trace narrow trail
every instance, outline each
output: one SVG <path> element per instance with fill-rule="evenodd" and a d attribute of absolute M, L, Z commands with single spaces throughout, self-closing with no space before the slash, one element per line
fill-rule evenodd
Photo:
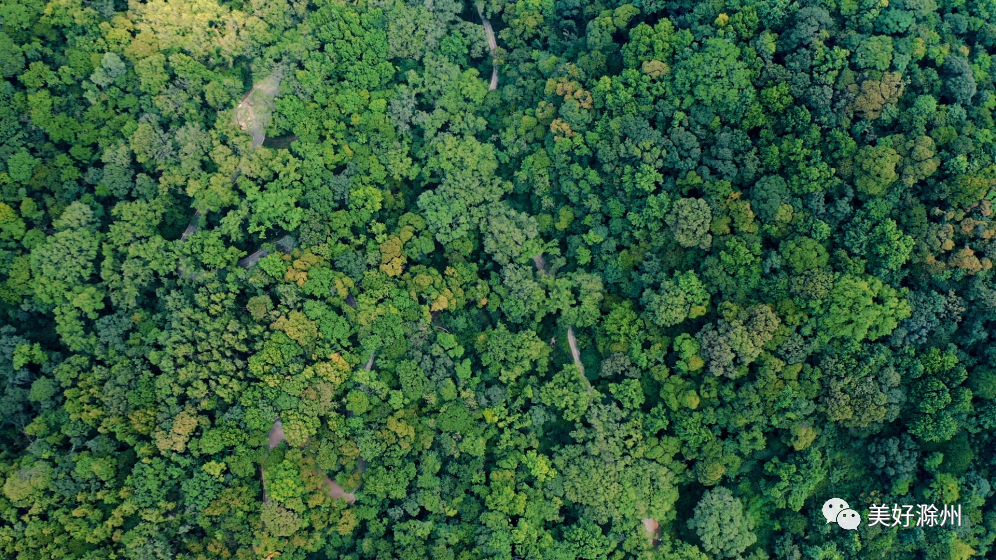
<path fill-rule="evenodd" d="M 284 70 L 284 64 L 277 66 L 269 76 L 253 86 L 250 90 L 240 101 L 233 113 L 234 119 L 240 128 L 253 136 L 253 148 L 260 147 L 265 139 L 264 131 L 271 119 L 270 113 L 273 108 L 273 101 L 278 93 Z M 202 214 L 201 210 L 197 209 L 181 236 L 180 241 L 184 242 L 197 232 Z M 239 262 L 248 261 L 250 266 L 267 254 L 260 250 Z M 233 188 L 241 174 L 241 168 L 237 168 L 230 180 Z M 182 276 L 184 272 L 182 262 L 178 269 L 178 273 Z M 256 260 L 248 260 L 254 256 Z"/>
<path fill-rule="evenodd" d="M 269 122 L 274 98 L 278 93 L 284 70 L 283 65 L 276 67 L 273 73 L 251 89 L 240 101 L 234 112 L 236 122 L 242 130 L 253 136 L 253 148 L 259 148 L 265 140 L 265 129 Z M 330 487 L 327 492 L 333 499 L 344 499 L 350 504 L 356 503 L 355 493 L 346 492 L 339 484 L 326 474 L 324 482 Z M 285 432 L 281 420 L 277 417 L 268 434 L 268 449 L 271 451 L 285 441 Z M 202 211 L 197 209 L 181 236 L 180 242 L 185 242 L 198 231 Z M 270 253 L 261 247 L 250 255 L 238 261 L 238 266 L 248 269 Z M 289 234 L 274 242 L 278 250 L 289 252 L 296 241 Z M 263 494 L 262 503 L 269 503 L 263 465 L 259 467 Z M 496 45 L 490 23 L 485 21 L 488 34 L 492 52 Z M 366 461 L 359 457 L 357 471 L 361 473 L 366 472 Z M 355 308 L 357 304 L 351 293 L 346 299 L 346 303 Z M 372 354 L 364 369 L 370 371 L 375 360 Z M 497 88 L 497 68 L 495 68 L 491 89 Z M 241 174 L 241 169 L 237 169 L 232 178 L 233 186 Z M 185 272 L 182 261 L 178 269 L 179 276 L 184 276 Z M 318 470 L 314 474 L 321 474 Z"/>
<path fill-rule="evenodd" d="M 489 45 L 489 48 L 492 53 L 497 49 L 497 45 L 496 38 L 494 33 L 493 28 L 489 20 L 484 16 L 480 6 L 478 6 L 478 11 L 483 23 L 483 24 Z"/>
<path fill-rule="evenodd" d="M 242 259 L 238 262 L 238 266 L 245 268 L 249 268 L 256 264 L 258 260 L 268 255 L 268 252 L 264 249 L 261 248 L 248 256 Z"/>
<path fill-rule="evenodd" d="M 247 269 L 253 267 L 260 259 L 270 254 L 267 250 L 261 247 L 250 255 L 238 261 L 237 266 Z M 295 243 L 294 239 L 290 235 L 286 235 L 274 242 L 278 250 L 285 252 L 290 252 Z M 188 238 L 196 233 L 198 220 L 201 211 L 197 211 L 194 218 L 188 226 L 181 237 L 180 241 L 185 242 Z M 186 275 L 182 260 L 177 271 L 181 277 Z"/>
<path fill-rule="evenodd" d="M 328 494 L 335 499 L 345 499 L 350 504 L 355 503 L 356 497 L 354 493 L 347 492 L 336 482 L 326 475 L 325 481 L 330 487 Z"/>
<path fill-rule="evenodd" d="M 585 374 L 585 369 L 581 360 L 579 347 L 573 330 L 573 326 L 569 324 L 567 335 L 573 361 L 579 371 L 581 380 L 582 380 L 589 394 L 594 391 Z M 641 522 L 650 543 L 655 546 L 660 539 L 660 524 L 655 518 L 643 518 Z M 540 275 L 550 275 L 546 268 L 547 264 L 545 259 L 542 253 L 531 257 Z"/>
<path fill-rule="evenodd" d="M 330 488 L 326 491 L 333 499 L 344 499 L 350 504 L 355 503 L 356 497 L 354 493 L 347 492 L 336 482 L 330 477 L 326 475 L 324 481 Z M 268 446 L 270 451 L 279 446 L 281 442 L 285 441 L 285 435 L 281 420 L 278 417 L 275 421 L 268 435 Z M 268 504 L 269 500 L 266 491 L 265 471 L 260 465 L 261 480 L 263 488 L 263 502 Z M 321 474 L 321 471 L 315 471 L 315 474 Z M 365 463 L 361 471 L 365 471 Z"/>
<path fill-rule="evenodd" d="M 582 378 L 585 382 L 588 391 L 590 394 L 593 390 L 585 375 L 585 370 L 580 357 L 580 352 L 578 347 L 576 338 L 573 331 L 573 326 L 568 325 L 568 342 L 570 347 L 573 360 L 576 366 L 579 370 Z"/>
<path fill-rule="evenodd" d="M 483 24 L 484 30 L 487 38 L 490 51 L 493 59 L 494 59 L 495 52 L 497 48 L 497 42 L 493 28 L 489 20 L 484 15 L 480 3 L 476 6 Z M 493 91 L 497 89 L 499 81 L 498 80 L 498 70 L 493 60 L 493 70 L 490 84 L 489 91 Z"/>
<path fill-rule="evenodd" d="M 356 493 L 347 492 L 334 480 L 326 474 L 325 481 L 329 488 L 327 492 L 333 499 L 344 499 L 350 504 L 356 503 Z M 268 446 L 271 451 L 285 441 L 285 434 L 281 420 L 277 417 L 268 434 Z M 248 268 L 254 264 L 267 253 L 261 249 L 241 261 L 239 265 Z M 263 488 L 263 502 L 268 503 L 266 488 L 265 474 L 262 466 L 260 466 L 261 481 Z M 365 473 L 367 469 L 366 461 L 360 456 L 357 460 L 357 467 L 355 472 Z M 375 356 L 373 352 L 364 367 L 364 371 L 368 372 L 372 370 Z M 358 305 L 353 295 L 349 294 L 344 302 L 355 309 Z M 346 410 L 346 417 L 350 418 L 354 416 L 352 411 Z M 286 236 L 276 243 L 286 240 L 290 236 Z M 246 261 L 255 257 L 250 263 Z M 321 474 L 318 470 L 315 474 Z M 243 265 L 243 261 L 248 263 Z"/>
<path fill-rule="evenodd" d="M 282 426 L 282 422 L 278 417 L 275 421 L 268 435 L 268 445 L 271 450 L 278 446 L 281 442 L 285 440 L 285 434 Z"/>
<path fill-rule="evenodd" d="M 187 226 L 181 235 L 180 242 L 185 242 L 188 238 L 196 233 L 201 215 L 201 211 L 198 208 L 195 212 Z M 181 257 L 178 265 L 177 272 L 179 276 L 184 277 L 186 273 L 184 266 L 184 259 Z"/>
<path fill-rule="evenodd" d="M 187 227 L 184 231 L 181 236 L 181 241 L 185 241 L 197 231 L 200 217 L 202 212 L 198 209 L 196 210 L 189 223 Z"/>
<path fill-rule="evenodd" d="M 248 256 L 238 261 L 238 266 L 247 269 L 253 266 L 262 258 L 270 253 L 266 250 L 261 248 Z M 283 252 L 288 252 L 293 248 L 294 240 L 290 235 L 286 235 L 273 243 L 277 246 L 277 249 Z"/>
<path fill-rule="evenodd" d="M 546 270 L 546 263 L 545 259 L 542 254 L 537 255 L 532 257 L 532 258 L 539 273 L 544 275 L 548 274 Z"/>
<path fill-rule="evenodd" d="M 202 211 L 200 209 L 196 209 L 188 225 L 182 233 L 179 241 L 182 243 L 187 241 L 192 236 L 197 233 L 202 215 Z M 233 188 L 241 174 L 241 169 L 239 168 L 234 171 L 231 181 Z M 177 271 L 178 275 L 183 277 L 185 274 L 183 259 L 181 258 Z"/>
<path fill-rule="evenodd" d="M 281 420 L 278 417 L 275 421 L 268 435 L 268 446 L 271 451 L 278 446 L 281 442 L 285 440 L 284 431 Z M 263 502 L 268 504 L 269 500 L 266 491 L 265 473 L 262 465 L 258 468 L 260 469 L 261 479 L 263 490 Z"/>
<path fill-rule="evenodd" d="M 568 341 L 571 352 L 572 358 L 579 371 L 589 394 L 594 391 L 585 375 L 585 370 L 580 355 L 579 349 L 572 325 L 568 325 Z M 546 269 L 546 261 L 541 252 L 541 254 L 532 257 L 538 272 L 542 275 L 551 275 Z"/>

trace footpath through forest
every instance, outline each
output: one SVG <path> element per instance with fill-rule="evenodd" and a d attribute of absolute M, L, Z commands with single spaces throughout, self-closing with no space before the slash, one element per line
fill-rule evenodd
<path fill-rule="evenodd" d="M 356 497 L 354 493 L 346 492 L 339 484 L 326 474 L 324 482 L 329 486 L 327 493 L 334 499 L 344 499 L 350 504 L 356 503 Z M 285 435 L 281 420 L 278 417 L 275 421 L 268 435 L 268 446 L 270 451 L 279 446 L 281 442 L 285 441 Z M 266 481 L 264 468 L 260 466 L 261 481 L 263 489 L 263 502 L 268 504 L 269 500 L 266 492 Z M 365 472 L 365 462 L 360 458 L 358 468 L 358 472 Z M 321 474 L 318 470 L 315 474 Z"/>
<path fill-rule="evenodd" d="M 573 330 L 573 325 L 568 325 L 567 333 L 568 337 L 568 341 L 573 361 L 579 372 L 580 378 L 585 386 L 588 393 L 592 393 L 593 389 L 585 374 L 585 370 L 580 356 L 580 352 L 576 337 Z M 649 539 L 654 544 L 660 538 L 659 529 L 659 522 L 653 518 L 643 518 L 642 524 L 646 531 Z M 546 268 L 546 261 L 542 253 L 532 257 L 538 272 L 542 275 L 550 275 Z"/>
<path fill-rule="evenodd" d="M 593 390 L 585 375 L 585 370 L 581 360 L 580 353 L 576 338 L 573 329 L 573 325 L 568 325 L 568 343 L 570 348 L 573 361 L 575 365 L 578 369 L 581 377 L 587 389 L 590 394 Z M 542 275 L 551 275 L 546 269 L 546 261 L 542 254 L 540 254 L 532 257 L 538 272 Z"/>
<path fill-rule="evenodd" d="M 252 148 L 258 148 L 265 140 L 265 128 L 269 123 L 275 97 L 278 93 L 284 69 L 279 65 L 267 78 L 255 85 L 243 98 L 235 109 L 234 118 L 241 129 L 253 136 Z M 352 505 L 356 500 L 355 493 L 348 492 L 326 474 L 325 482 L 329 487 L 328 494 L 335 499 L 342 498 Z M 286 441 L 282 421 L 277 417 L 268 434 L 268 447 L 271 451 Z M 497 49 L 497 42 L 491 22 L 484 16 L 481 6 L 477 5 L 492 57 Z M 270 253 L 263 246 L 237 262 L 238 266 L 248 269 Z M 584 371 L 572 325 L 568 327 L 568 338 L 573 360 L 583 378 Z M 197 232 L 202 214 L 198 208 L 180 237 L 183 243 Z M 280 251 L 288 252 L 293 248 L 294 240 L 289 234 L 273 242 Z M 542 255 L 537 255 L 533 259 L 540 274 L 547 274 L 545 268 L 546 262 Z M 498 86 L 498 69 L 493 60 L 493 69 L 489 90 L 494 91 Z M 264 468 L 260 465 L 260 471 L 264 503 L 268 502 Z M 371 372 L 376 354 L 372 351 L 363 371 Z M 358 305 L 353 295 L 349 293 L 345 302 L 355 309 Z M 361 473 L 366 472 L 366 461 L 360 456 L 357 471 Z M 232 178 L 233 185 L 237 180 L 241 170 L 236 170 Z M 178 271 L 181 276 L 185 273 L 181 264 Z M 346 411 L 347 418 L 353 416 L 352 411 Z M 585 380 L 588 391 L 592 391 L 590 384 Z"/>
<path fill-rule="evenodd" d="M 328 494 L 335 499 L 344 499 L 350 504 L 355 503 L 356 499 L 355 493 L 346 492 L 339 484 L 326 474 L 325 482 L 329 487 Z M 268 446 L 271 451 L 285 441 L 285 435 L 281 420 L 277 418 L 274 422 L 268 435 Z M 260 470 L 263 492 L 263 502 L 267 503 L 265 471 L 261 465 Z M 362 473 L 366 472 L 366 461 L 360 456 L 357 462 L 357 472 Z M 370 358 L 363 368 L 367 372 L 372 371 L 375 355 L 372 351 Z M 350 293 L 346 299 L 346 303 L 355 309 L 358 306 L 354 297 Z M 353 417 L 353 412 L 347 409 L 346 415 L 347 419 Z M 255 260 L 245 268 L 251 267 Z"/>
<path fill-rule="evenodd" d="M 493 28 L 489 20 L 484 15 L 480 4 L 477 4 L 476 6 L 484 28 L 492 58 L 493 66 L 493 70 L 490 84 L 489 91 L 493 91 L 497 89 L 498 85 L 498 70 L 494 58 L 495 52 L 497 48 L 497 42 Z"/>

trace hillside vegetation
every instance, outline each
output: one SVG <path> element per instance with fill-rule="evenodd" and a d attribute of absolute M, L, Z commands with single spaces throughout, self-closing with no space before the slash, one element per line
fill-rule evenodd
<path fill-rule="evenodd" d="M 699 0 L 348 0 L 2 0 L 0 21 L 0 558 L 23 560 L 613 559 L 956 560 L 996 556 L 996 438 L 996 123 L 996 4 L 991 0 Z M 960 526 L 869 524 L 874 505 L 961 507 Z M 830 497 L 844 500 L 864 518 L 854 532 L 825 521 L 821 508 Z"/>

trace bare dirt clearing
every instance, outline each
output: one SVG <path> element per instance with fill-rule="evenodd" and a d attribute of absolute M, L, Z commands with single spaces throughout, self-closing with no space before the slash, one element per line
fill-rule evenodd
<path fill-rule="evenodd" d="M 242 130 L 250 134 L 253 138 L 253 149 L 261 146 L 265 139 L 265 129 L 270 123 L 272 118 L 271 114 L 274 107 L 274 100 L 278 93 L 284 70 L 283 66 L 278 66 L 269 76 L 253 86 L 249 93 L 244 97 L 235 110 L 235 120 Z"/>
<path fill-rule="evenodd" d="M 653 543 L 660 538 L 659 534 L 660 530 L 659 522 L 655 519 L 651 518 L 642 519 L 642 523 L 647 533 L 649 540 Z"/>

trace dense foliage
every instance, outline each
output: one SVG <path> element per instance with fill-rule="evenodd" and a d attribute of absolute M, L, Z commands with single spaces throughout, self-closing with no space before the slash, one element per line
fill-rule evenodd
<path fill-rule="evenodd" d="M 996 2 L 979 0 L 491 0 L 478 5 L 447 0 L 2 0 L 0 18 L 0 557 L 24 559 L 574 559 L 964 559 L 995 554 L 996 402 L 996 124 Z M 872 503 L 962 505 L 962 526 L 841 528 L 825 522 L 820 505 L 835 496 L 863 513 Z"/>

